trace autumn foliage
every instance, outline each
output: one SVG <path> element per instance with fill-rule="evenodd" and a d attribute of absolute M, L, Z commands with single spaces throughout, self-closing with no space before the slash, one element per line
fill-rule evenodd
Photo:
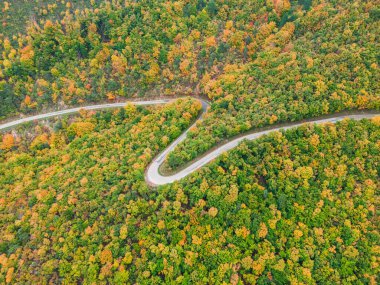
<path fill-rule="evenodd" d="M 14 136 L 11 134 L 5 134 L 2 139 L 2 143 L 1 148 L 4 149 L 10 149 L 14 146 L 15 142 Z"/>
<path fill-rule="evenodd" d="M 38 125 L 34 122 L 0 135 L 0 283 L 21 284 L 379 284 L 379 222 L 376 211 L 379 207 L 379 118 L 357 122 L 346 120 L 335 125 L 305 126 L 285 132 L 277 132 L 253 142 L 246 142 L 183 180 L 153 190 L 144 182 L 144 171 L 154 156 L 176 139 L 195 119 L 201 108 L 198 102 L 188 98 L 164 106 L 143 108 L 130 104 L 120 109 L 97 113 L 81 111 L 79 116 L 55 119 Z M 0 1 L 2 17 L 0 36 L 0 120 L 18 116 L 104 101 L 113 102 L 133 98 L 190 95 L 206 96 L 211 102 L 207 115 L 189 131 L 187 138 L 167 157 L 166 169 L 175 170 L 229 138 L 257 128 L 355 110 L 379 110 L 379 1 L 285 0 L 246 1 L 230 0 L 136 1 L 128 0 Z"/>
<path fill-rule="evenodd" d="M 164 106 L 144 108 L 129 105 L 125 108 L 77 118 L 68 126 L 63 125 L 57 132 L 46 134 L 41 127 L 34 128 L 39 132 L 27 150 L 20 145 L 0 152 L 0 282 L 41 284 L 45 283 L 166 284 L 174 280 L 184 284 L 199 283 L 226 284 L 311 283 L 377 283 L 379 268 L 376 260 L 379 244 L 379 222 L 375 219 L 378 200 L 379 178 L 378 174 L 380 130 L 376 119 L 357 122 L 348 120 L 339 123 L 318 126 L 306 125 L 294 130 L 273 133 L 256 141 L 242 143 L 235 149 L 181 181 L 155 189 L 148 188 L 144 180 L 144 171 L 154 155 L 166 146 L 161 137 L 166 136 L 170 142 L 191 123 L 200 107 L 194 100 L 184 99 Z M 71 134 L 72 126 L 85 125 L 89 122 L 94 126 L 92 132 Z M 60 149 L 48 144 L 53 137 L 64 137 Z"/>

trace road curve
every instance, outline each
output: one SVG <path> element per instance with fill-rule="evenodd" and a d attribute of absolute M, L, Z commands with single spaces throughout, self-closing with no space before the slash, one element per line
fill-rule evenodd
<path fill-rule="evenodd" d="M 197 160 L 187 167 L 172 175 L 168 176 L 164 176 L 159 173 L 159 168 L 168 153 L 181 141 L 186 137 L 186 132 L 176 141 L 171 144 L 168 149 L 165 150 L 154 159 L 147 169 L 145 177 L 148 183 L 155 186 L 167 184 L 181 179 L 192 173 L 213 160 L 225 152 L 234 148 L 240 144 L 243 140 L 254 140 L 272 132 L 277 131 L 285 130 L 298 127 L 304 125 L 305 123 L 298 123 L 290 126 L 273 128 L 268 130 L 263 131 L 242 136 L 232 140 L 220 146 Z M 324 119 L 311 121 L 306 123 L 313 124 L 330 123 L 335 123 L 347 118 L 355 120 L 369 119 L 380 115 L 379 113 L 364 113 L 366 114 L 352 115 L 345 115 Z"/>
<path fill-rule="evenodd" d="M 172 175 L 164 176 L 160 174 L 159 169 L 168 154 L 181 142 L 185 139 L 190 128 L 196 124 L 195 123 L 183 133 L 163 151 L 153 159 L 147 168 L 145 174 L 145 178 L 147 183 L 153 186 L 165 185 L 181 179 L 192 173 L 216 158 L 223 153 L 236 147 L 241 142 L 244 140 L 254 140 L 272 132 L 277 131 L 285 130 L 298 127 L 306 123 L 298 123 L 283 127 L 276 127 L 263 131 L 245 135 L 231 140 L 205 155 L 191 164 L 187 167 Z M 87 110 L 96 110 L 121 107 L 125 106 L 127 102 L 122 103 L 113 103 L 81 107 L 47 113 L 16 120 L 0 125 L 0 131 L 6 129 L 28 122 L 64 115 L 75 113 L 82 109 Z M 365 112 L 361 114 L 341 115 L 325 119 L 321 119 L 307 122 L 310 124 L 335 123 L 347 118 L 355 120 L 369 119 L 380 115 L 378 112 Z M 131 101 L 131 103 L 138 105 L 149 105 L 164 104 L 177 99 L 176 97 L 175 99 L 166 99 L 142 101 Z M 209 104 L 206 100 L 198 99 L 202 104 L 202 112 L 198 120 L 202 120 L 202 116 L 206 112 Z"/>

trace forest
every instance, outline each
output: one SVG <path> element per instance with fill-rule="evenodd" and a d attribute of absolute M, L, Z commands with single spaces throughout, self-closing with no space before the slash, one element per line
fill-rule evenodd
<path fill-rule="evenodd" d="M 351 109 L 379 109 L 379 44 L 377 40 L 380 11 L 375 1 L 294 1 L 282 0 L 232 1 L 227 5 L 224 0 L 145 1 L 89 1 L 84 5 L 77 1 L 35 6 L 34 21 L 29 21 L 25 32 L 9 34 L 6 28 L 0 37 L 0 48 L 3 58 L 0 62 L 0 119 L 20 113 L 34 113 L 52 106 L 80 105 L 91 102 L 119 100 L 125 98 L 189 95 L 204 95 L 213 101 L 212 110 L 205 122 L 179 147 L 169 156 L 168 165 L 173 169 L 193 159 L 224 139 L 254 128 L 273 124 L 277 122 L 293 121 Z M 14 26 L 12 19 L 21 1 L 4 2 L 5 27 Z"/>
<path fill-rule="evenodd" d="M 39 125 L 35 126 L 35 138 L 25 146 L 26 139 L 3 137 L 0 156 L 0 267 L 0 282 L 27 284 L 59 283 L 66 284 L 223 284 L 327 284 L 375 284 L 379 271 L 379 221 L 376 214 L 379 204 L 380 120 L 344 121 L 337 124 L 309 125 L 284 132 L 277 132 L 256 141 L 246 142 L 184 180 L 153 190 L 144 182 L 144 169 L 155 154 L 187 127 L 199 111 L 199 103 L 191 99 L 183 99 L 161 107 L 138 108 L 129 104 L 123 109 L 98 113 L 83 113 L 78 117 L 57 122 L 51 129 Z"/>
<path fill-rule="evenodd" d="M 2 17 L 0 29 L 0 123 L 36 114 L 92 104 L 122 102 L 133 100 L 184 97 L 164 105 L 142 107 L 128 103 L 125 107 L 106 111 L 80 111 L 79 114 L 28 123 L 0 133 L 0 284 L 378 284 L 380 273 L 379 193 L 380 187 L 380 117 L 319 125 L 307 124 L 299 128 L 273 133 L 254 141 L 246 141 L 189 176 L 172 184 L 156 187 L 147 184 L 143 177 L 149 162 L 196 121 L 185 139 L 168 155 L 163 168 L 173 173 L 217 146 L 236 136 L 284 123 L 348 113 L 380 110 L 380 46 L 379 42 L 380 0 L 349 1 L 323 0 L 156 0 L 89 0 L 13 0 L 0 2 Z M 202 121 L 197 121 L 202 105 L 194 97 L 207 99 L 211 104 Z"/>

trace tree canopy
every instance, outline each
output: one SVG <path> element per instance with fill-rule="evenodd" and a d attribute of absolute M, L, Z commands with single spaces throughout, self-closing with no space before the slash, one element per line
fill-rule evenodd
<path fill-rule="evenodd" d="M 30 144 L 25 144 L 26 139 L 18 137 L 10 144 L 12 134 L 4 135 L 0 156 L 0 282 L 18 283 L 149 284 L 194 284 L 223 283 L 241 284 L 336 283 L 375 284 L 378 273 L 379 224 L 375 214 L 378 206 L 379 177 L 378 172 L 380 131 L 378 119 L 357 121 L 346 120 L 340 123 L 317 126 L 307 125 L 284 132 L 276 132 L 255 141 L 246 142 L 190 176 L 173 184 L 152 189 L 144 182 L 144 170 L 153 157 L 190 124 L 200 109 L 199 103 L 189 98 L 165 106 L 144 108 L 127 105 L 124 109 L 93 114 L 89 113 L 61 122 L 59 127 L 36 126 Z"/>

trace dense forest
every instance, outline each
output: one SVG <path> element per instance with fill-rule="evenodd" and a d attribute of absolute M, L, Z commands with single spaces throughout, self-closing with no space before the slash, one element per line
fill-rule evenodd
<path fill-rule="evenodd" d="M 379 273 L 379 221 L 375 212 L 379 205 L 380 118 L 358 122 L 347 120 L 340 123 L 318 126 L 306 125 L 297 129 L 273 134 L 253 142 L 246 142 L 196 173 L 181 181 L 155 190 L 148 187 L 144 180 L 144 170 L 152 157 L 188 126 L 200 109 L 199 102 L 186 99 L 161 107 L 139 108 L 129 105 L 124 109 L 99 113 L 86 113 L 65 123 L 57 122 L 48 132 L 47 127 L 37 126 L 35 136 L 28 146 L 10 134 L 3 135 L 0 157 L 0 282 L 36 284 L 54 283 L 73 284 L 203 284 L 207 283 L 254 284 L 313 284 L 317 283 L 374 284 Z"/>
<path fill-rule="evenodd" d="M 378 1 L 293 1 L 283 0 L 231 1 L 227 4 L 224 0 L 189 0 L 181 1 L 90 1 L 87 8 L 76 1 L 36 7 L 33 20 L 29 21 L 26 32 L 10 35 L 3 32 L 1 49 L 3 58 L 0 62 L 0 118 L 21 112 L 28 113 L 52 106 L 78 105 L 87 102 L 116 100 L 125 97 L 196 94 L 202 94 L 213 100 L 212 109 L 206 120 L 169 158 L 169 165 L 174 168 L 194 158 L 222 140 L 255 127 L 353 109 L 374 108 L 379 109 L 379 53 L 378 28 L 380 13 Z M 18 3 L 24 1 L 15 1 L 4 5 L 9 18 L 5 18 L 5 26 L 12 21 Z"/>
<path fill-rule="evenodd" d="M 188 96 L 165 105 L 145 107 L 128 104 L 123 108 L 98 112 L 81 110 L 79 114 L 30 123 L 0 133 L 0 283 L 13 284 L 362 284 L 378 284 L 380 273 L 379 193 L 380 187 L 380 117 L 358 121 L 345 120 L 336 124 L 308 125 L 286 131 L 276 132 L 254 141 L 246 141 L 186 178 L 169 185 L 153 187 L 143 180 L 147 165 L 198 118 L 202 106 L 195 96 L 207 98 L 211 105 L 202 120 L 189 130 L 188 137 L 169 154 L 163 168 L 170 172 L 178 169 L 231 137 L 277 124 L 359 110 L 380 110 L 380 1 L 318 0 L 156 0 L 89 0 L 10 0 L 0 2 L 2 17 L 0 29 L 0 122 L 47 111 L 102 102 L 122 102 L 133 99 Z"/>

